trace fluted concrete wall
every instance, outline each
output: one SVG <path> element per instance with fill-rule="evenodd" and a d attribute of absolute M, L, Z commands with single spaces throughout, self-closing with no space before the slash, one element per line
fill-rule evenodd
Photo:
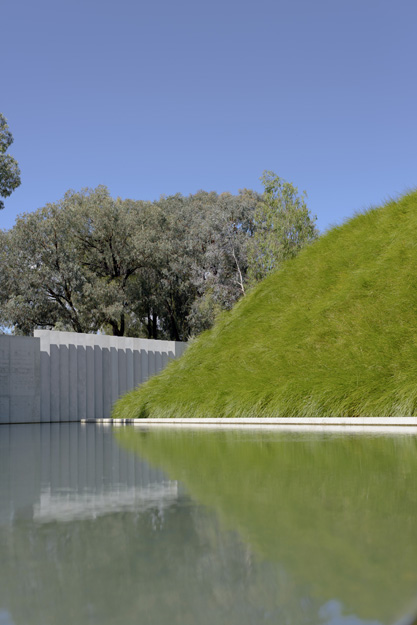
<path fill-rule="evenodd" d="M 35 330 L 35 338 L 0 335 L 0 423 L 55 422 L 78 421 L 82 419 L 108 418 L 114 403 L 122 394 L 142 383 L 165 367 L 169 360 L 180 356 L 186 348 L 186 343 L 60 332 Z"/>
<path fill-rule="evenodd" d="M 180 356 L 185 349 L 186 343 L 154 340 L 38 330 L 33 334 L 40 339 L 41 397 L 41 420 L 47 422 L 72 421 L 88 418 L 106 418 L 110 416 L 112 405 L 121 395 L 142 383 L 165 367 L 169 360 Z"/>
<path fill-rule="evenodd" d="M 40 342 L 38 338 L 4 335 L 0 335 L 0 423 L 35 422 L 40 421 Z"/>

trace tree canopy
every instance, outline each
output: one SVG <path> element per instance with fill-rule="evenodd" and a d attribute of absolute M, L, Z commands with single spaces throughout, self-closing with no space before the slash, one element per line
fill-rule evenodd
<path fill-rule="evenodd" d="M 13 191 L 21 184 L 20 176 L 20 172 L 17 161 L 10 155 L 5 153 L 13 142 L 13 137 L 9 129 L 6 119 L 2 113 L 0 113 L 0 197 L 4 198 L 10 196 Z M 0 209 L 4 209 L 4 203 L 0 198 Z"/>
<path fill-rule="evenodd" d="M 51 328 L 85 332 L 105 331 L 117 336 L 138 336 L 184 340 L 210 327 L 219 311 L 230 309 L 254 281 L 279 265 L 281 260 L 291 255 L 314 236 L 314 223 L 304 203 L 293 192 L 284 208 L 274 199 L 278 192 L 265 189 L 264 195 L 245 189 L 236 194 L 200 191 L 188 196 L 177 194 L 153 202 L 113 199 L 105 186 L 67 192 L 62 200 L 17 218 L 14 228 L 0 234 L 0 324 L 11 327 L 18 333 L 30 334 L 34 328 Z M 266 206 L 275 211 L 281 226 L 265 227 L 261 215 Z M 264 237 L 268 237 L 268 253 L 276 259 L 265 262 Z M 279 236 L 279 244 L 274 247 L 273 236 Z M 287 243 L 285 236 L 295 239 Z"/>
<path fill-rule="evenodd" d="M 250 245 L 250 273 L 253 281 L 258 282 L 277 267 L 284 260 L 295 256 L 305 244 L 314 240 L 319 235 L 315 223 L 315 217 L 311 216 L 306 204 L 306 192 L 299 195 L 298 190 L 293 184 L 284 180 L 271 171 L 265 171 L 261 178 L 264 188 L 263 200 L 258 203 L 254 215 L 254 228 L 255 232 Z"/>

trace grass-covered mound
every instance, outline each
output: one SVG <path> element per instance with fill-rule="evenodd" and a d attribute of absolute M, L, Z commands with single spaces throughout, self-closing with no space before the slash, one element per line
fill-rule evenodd
<path fill-rule="evenodd" d="M 213 329 L 203 334 L 191 344 L 184 356 L 142 387 L 124 396 L 115 406 L 113 417 L 171 417 L 400 416 L 417 415 L 417 191 L 377 209 L 371 210 L 330 231 L 263 282 L 220 319 Z"/>

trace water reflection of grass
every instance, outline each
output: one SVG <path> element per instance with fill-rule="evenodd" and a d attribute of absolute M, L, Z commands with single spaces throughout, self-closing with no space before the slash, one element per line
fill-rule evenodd
<path fill-rule="evenodd" d="M 341 600 L 347 609 L 364 618 L 392 622 L 417 593 L 417 534 L 415 526 L 417 515 L 417 440 L 413 437 L 372 437 L 319 435 L 302 437 L 264 433 L 250 434 L 231 432 L 199 432 L 165 430 L 135 431 L 129 428 L 117 434 L 122 444 L 166 471 L 172 479 L 182 480 L 192 497 L 216 510 L 226 527 L 236 529 L 264 558 L 280 563 L 302 584 L 308 583 L 316 597 L 325 601 L 331 598 Z"/>

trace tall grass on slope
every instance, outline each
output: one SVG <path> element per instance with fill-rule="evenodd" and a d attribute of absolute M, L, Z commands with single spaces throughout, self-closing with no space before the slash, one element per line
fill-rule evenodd
<path fill-rule="evenodd" d="M 114 417 L 236 417 L 401 416 L 417 414 L 417 222 L 417 191 L 358 216 L 341 226 L 334 228 L 264 281 L 218 321 L 213 329 L 203 334 L 191 344 L 184 356 L 142 387 L 121 398 L 114 408 Z"/>

